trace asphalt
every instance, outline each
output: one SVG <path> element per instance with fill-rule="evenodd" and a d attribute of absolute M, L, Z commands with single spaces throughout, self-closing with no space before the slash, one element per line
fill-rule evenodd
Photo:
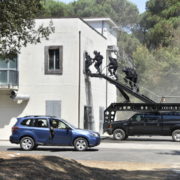
<path fill-rule="evenodd" d="M 106 136 L 102 136 L 102 140 L 100 145 L 89 150 L 85 152 L 76 152 L 73 147 L 67 147 L 51 146 L 49 147 L 45 146 L 41 146 L 36 150 L 27 152 L 21 151 L 19 145 L 13 144 L 7 141 L 0 140 L 0 152 L 8 152 L 11 156 L 11 153 L 22 154 L 36 155 L 51 156 L 60 156 L 66 158 L 77 160 L 93 161 L 102 162 L 110 162 L 115 163 L 122 162 L 138 164 L 140 163 L 147 164 L 158 164 L 165 165 L 171 169 L 172 169 L 179 173 L 180 171 L 180 142 L 173 142 L 171 137 L 157 137 L 159 136 L 153 137 L 146 136 L 138 137 L 130 137 L 125 141 L 117 141 L 112 139 L 112 137 Z"/>
<path fill-rule="evenodd" d="M 135 150 L 139 149 L 148 150 L 161 150 L 159 149 L 166 150 L 175 150 L 180 149 L 180 143 L 178 142 L 173 142 L 171 137 L 164 137 L 158 136 L 152 137 L 148 136 L 136 137 L 138 136 L 127 138 L 129 139 L 125 141 L 121 141 L 113 140 L 112 137 L 108 136 L 102 136 L 101 139 L 101 144 L 96 148 L 111 149 L 128 149 Z M 19 147 L 19 145 L 10 143 L 9 140 L 0 140 L 0 146 L 4 146 Z"/>

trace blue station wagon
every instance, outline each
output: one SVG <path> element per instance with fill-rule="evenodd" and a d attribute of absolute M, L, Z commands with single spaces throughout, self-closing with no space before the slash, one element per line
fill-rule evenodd
<path fill-rule="evenodd" d="M 20 144 L 21 149 L 28 151 L 28 150 L 32 150 L 38 147 L 38 145 L 47 145 L 68 146 L 74 146 L 75 149 L 79 151 L 83 151 L 87 149 L 88 147 L 92 147 L 96 146 L 100 144 L 100 137 L 99 133 L 89 130 L 78 129 L 66 121 L 61 119 L 61 120 L 54 117 L 48 116 L 24 116 L 26 117 L 17 118 L 17 122 L 16 123 L 12 128 L 12 134 L 10 137 L 10 142 L 13 143 Z"/>

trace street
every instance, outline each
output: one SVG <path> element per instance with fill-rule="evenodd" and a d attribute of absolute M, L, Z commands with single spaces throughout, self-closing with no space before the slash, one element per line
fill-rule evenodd
<path fill-rule="evenodd" d="M 60 156 L 66 158 L 77 160 L 101 161 L 116 162 L 124 162 L 141 163 L 164 164 L 173 169 L 180 170 L 180 144 L 172 141 L 171 137 L 131 137 L 125 141 L 114 141 L 111 137 L 103 138 L 101 144 L 97 147 L 92 148 L 84 152 L 80 152 L 74 151 L 74 147 L 55 147 L 51 146 L 49 147 L 45 146 L 41 146 L 36 150 L 26 152 L 21 150 L 20 149 L 19 145 L 11 144 L 5 141 L 1 141 L 0 151 L 5 151 L 11 153 L 11 152 L 19 154 L 24 154 L 52 156 Z"/>

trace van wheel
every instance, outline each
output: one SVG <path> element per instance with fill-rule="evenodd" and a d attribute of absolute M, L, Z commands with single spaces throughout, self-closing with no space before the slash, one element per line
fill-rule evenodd
<path fill-rule="evenodd" d="M 25 137 L 23 137 L 20 142 L 20 146 L 22 150 L 28 151 L 32 150 L 35 146 L 35 142 L 34 141 L 31 137 L 27 136 Z"/>
<path fill-rule="evenodd" d="M 124 140 L 128 139 L 128 135 L 125 135 L 125 136 Z"/>
<path fill-rule="evenodd" d="M 177 142 L 180 142 L 180 129 L 176 129 L 178 130 L 174 130 L 172 133 L 172 139 Z"/>
<path fill-rule="evenodd" d="M 74 144 L 75 149 L 78 151 L 85 151 L 88 147 L 88 143 L 86 139 L 84 138 L 80 138 L 82 137 L 75 139 Z"/>
<path fill-rule="evenodd" d="M 123 140 L 127 137 L 124 130 L 120 129 L 115 129 L 117 130 L 114 130 L 113 134 L 113 138 L 116 140 Z"/>

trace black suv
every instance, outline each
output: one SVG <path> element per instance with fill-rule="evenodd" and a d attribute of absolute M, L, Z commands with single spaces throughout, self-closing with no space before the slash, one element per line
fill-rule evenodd
<path fill-rule="evenodd" d="M 144 135 L 155 135 L 172 136 L 173 140 L 176 141 L 180 141 L 180 112 L 151 112 L 147 113 L 138 113 L 132 116 L 130 119 L 121 121 L 115 121 L 109 124 L 105 127 L 104 128 L 104 132 L 106 132 L 110 135 L 114 134 L 113 135 L 114 139 L 119 140 L 124 140 L 128 138 L 128 136 L 139 135 L 137 136 Z"/>

